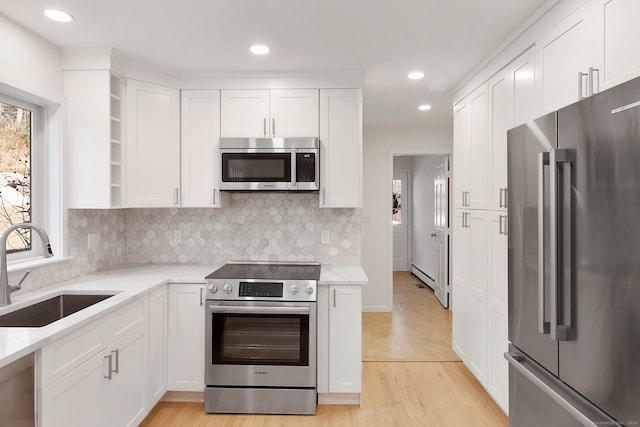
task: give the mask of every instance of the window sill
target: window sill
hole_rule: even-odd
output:
[[[68,262],[74,258],[72,257],[59,257],[55,256],[50,258],[44,258],[40,257],[14,261],[8,263],[7,268],[9,273],[45,266],[62,262]]]

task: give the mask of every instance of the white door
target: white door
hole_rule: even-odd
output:
[[[393,271],[409,271],[408,260],[408,215],[409,209],[408,178],[409,174],[407,170],[396,170],[394,174],[392,185],[392,209],[393,235]]]
[[[437,166],[437,174],[434,180],[434,232],[432,236],[435,242],[435,287],[434,292],[436,297],[446,309],[448,306],[449,285],[448,282],[448,267],[449,263],[448,254],[449,231],[448,218],[449,196],[448,186],[449,180],[448,165],[447,167],[448,159],[445,158],[441,164]]]

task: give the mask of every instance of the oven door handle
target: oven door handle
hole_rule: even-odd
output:
[[[209,310],[213,313],[236,314],[278,314],[301,315],[308,315],[311,309],[307,306],[288,307],[266,306],[229,306],[209,305]]]

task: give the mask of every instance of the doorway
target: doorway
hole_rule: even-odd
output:
[[[447,308],[449,304],[449,206],[450,168],[448,155],[404,155],[392,157],[393,178],[391,183],[392,263],[394,273],[408,270],[421,281],[431,288],[442,306]]]

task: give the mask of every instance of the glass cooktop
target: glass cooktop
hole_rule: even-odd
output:
[[[264,279],[287,280],[319,280],[321,264],[312,263],[270,262],[261,263],[257,262],[244,262],[238,261],[227,263],[222,267],[208,275],[205,279]]]

